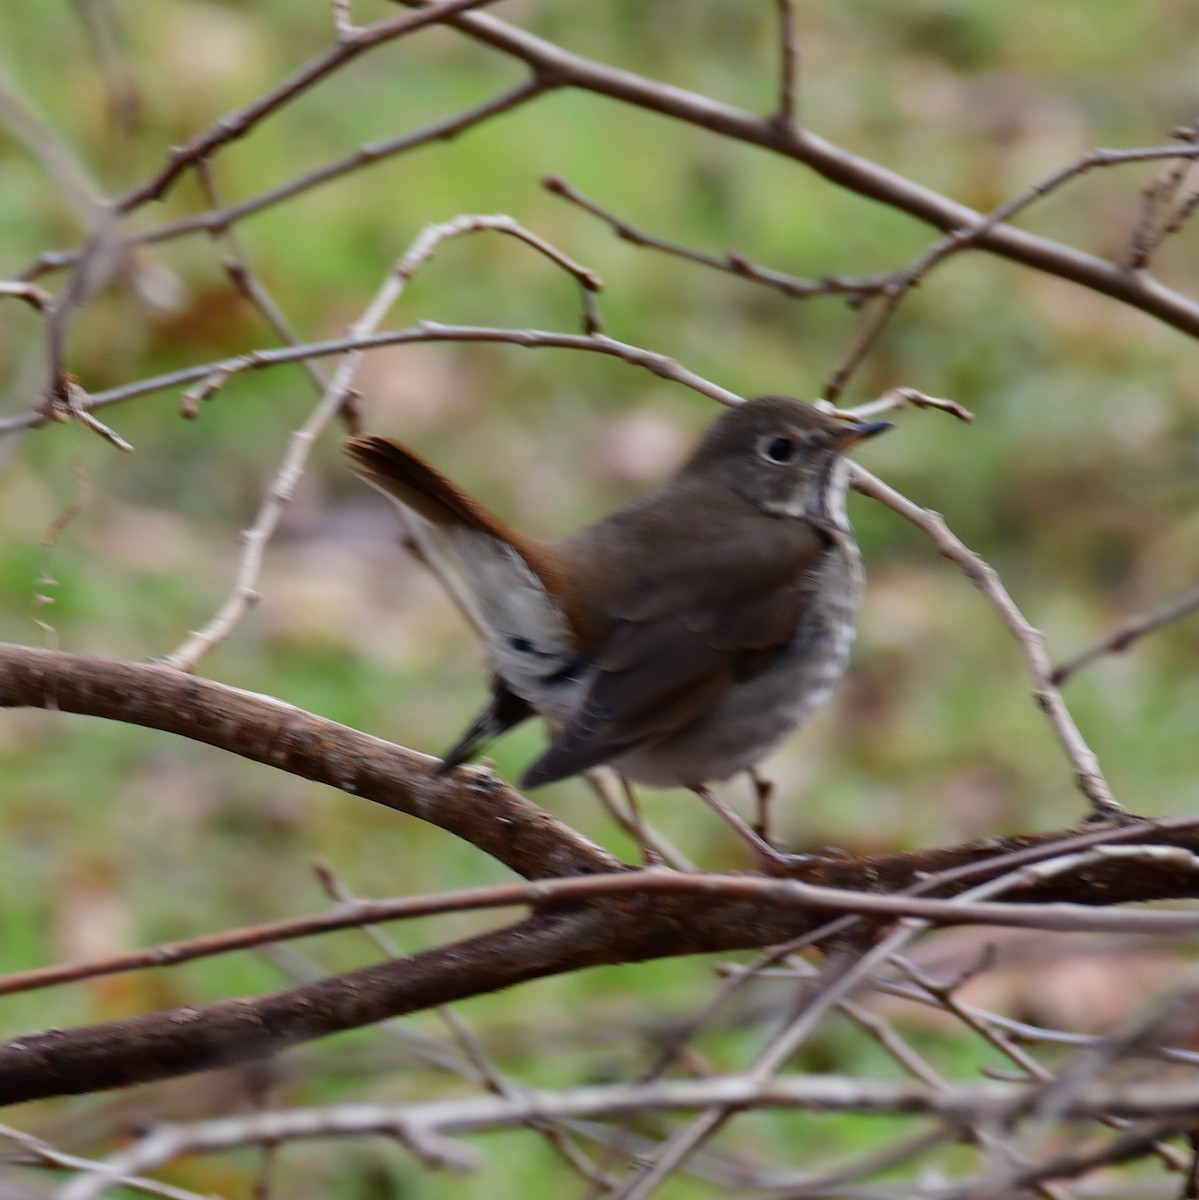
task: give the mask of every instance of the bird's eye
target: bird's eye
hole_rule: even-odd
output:
[[[777,435],[764,445],[763,450],[765,457],[775,463],[783,464],[788,462],[794,457],[796,450],[796,445],[792,438]]]

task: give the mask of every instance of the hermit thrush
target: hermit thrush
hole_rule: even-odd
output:
[[[727,410],[711,425],[688,461],[663,486],[570,536],[543,542],[519,534],[409,449],[382,437],[358,437],[345,444],[356,473],[420,520],[473,599],[494,673],[491,702],[445,758],[439,773],[462,763],[495,736],[539,712],[555,729],[549,747],[524,773],[520,785],[530,789],[607,763],[631,782],[690,788],[708,797],[704,785],[753,766],[827,698],[846,668],[863,581],[860,555],[844,510],[849,472],[842,453],[890,425],[839,420],[791,397],[762,396]]]

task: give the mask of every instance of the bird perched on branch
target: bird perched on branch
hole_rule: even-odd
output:
[[[847,421],[785,396],[760,396],[728,409],[709,427],[690,458],[662,487],[569,536],[544,542],[520,534],[414,452],[387,438],[366,435],[345,443],[355,472],[421,522],[437,551],[459,577],[477,617],[493,671],[491,701],[444,758],[439,774],[463,762],[497,736],[535,713],[547,718],[554,731],[549,746],[524,772],[519,784],[530,789],[606,764],[632,783],[686,787],[714,802],[705,785],[751,768],[828,697],[846,668],[863,581],[860,554],[847,518],[848,449],[890,427],[887,423]],[[774,850],[733,817],[763,856]]]

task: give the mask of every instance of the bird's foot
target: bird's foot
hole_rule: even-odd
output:
[[[690,788],[749,845],[763,871],[769,874],[787,873],[790,860],[807,856],[792,856],[778,850],[763,834],[746,823],[705,786],[697,785]]]

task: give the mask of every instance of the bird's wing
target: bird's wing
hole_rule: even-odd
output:
[[[735,556],[725,555],[720,570],[681,581],[677,587],[653,587],[640,604],[633,604],[605,642],[597,661],[597,671],[580,706],[522,778],[522,786],[533,787],[587,770],[636,747],[650,745],[683,729],[737,684],[749,680],[767,667],[801,628],[811,594],[810,575],[828,544],[822,532],[797,522],[795,535],[763,587],[749,547],[743,553],[747,560],[738,571]]]

